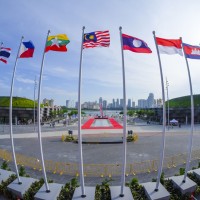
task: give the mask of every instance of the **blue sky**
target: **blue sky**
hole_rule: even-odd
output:
[[[78,80],[82,26],[86,27],[85,32],[110,30],[111,43],[109,48],[104,48],[84,49],[83,53],[82,74],[82,102],[87,101],[93,101],[97,100],[101,97],[111,102],[112,98],[122,98],[123,94],[122,81],[122,69],[121,52],[119,32],[119,26],[122,26],[122,32],[126,34],[134,36],[144,40],[152,50],[153,54],[138,54],[127,51],[124,52],[125,59],[126,87],[127,98],[130,98],[137,102],[138,99],[147,98],[150,92],[154,93],[155,98],[161,98],[161,92],[160,75],[157,57],[152,31],[155,30],[158,37],[173,39],[177,39],[182,36],[184,43],[196,45],[200,44],[200,28],[199,24],[200,14],[199,10],[200,6],[200,2],[197,0],[188,1],[184,0],[150,0],[142,0],[138,1],[134,0],[109,0],[95,1],[87,0],[83,1],[73,0],[61,0],[57,1],[45,0],[26,0],[10,1],[2,0],[1,4],[3,8],[0,13],[1,17],[0,24],[1,29],[0,34],[0,41],[4,42],[4,47],[10,47],[12,52],[7,64],[0,62],[0,96],[9,96],[13,68],[22,34],[25,41],[31,40],[35,46],[35,50],[34,57],[29,59],[19,59],[16,71],[16,75],[14,91],[14,96],[21,96],[33,99],[33,92],[35,75],[39,79],[42,56],[44,48],[47,31],[50,30],[52,35],[63,33],[67,34],[70,40],[67,53],[50,52],[46,53],[44,67],[42,87],[42,98],[54,99],[56,105],[65,105],[66,98],[77,101],[78,95]],[[184,58],[178,55],[161,55],[163,70],[163,76],[168,78],[169,86],[169,97],[173,98],[185,95],[189,95],[189,84],[186,66]],[[200,60],[189,60],[194,94],[200,94]]]

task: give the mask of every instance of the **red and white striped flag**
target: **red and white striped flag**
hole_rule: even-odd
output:
[[[94,31],[96,32],[86,33],[84,34],[83,47],[83,49],[86,48],[103,47],[109,47],[110,43],[110,36],[109,31]]]

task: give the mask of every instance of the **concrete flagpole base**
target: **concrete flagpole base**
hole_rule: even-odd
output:
[[[194,192],[197,186],[197,184],[193,181],[187,177],[186,176],[186,180],[187,181],[183,182],[184,175],[180,176],[174,176],[169,178],[169,180],[172,180],[174,187],[179,189],[181,192],[181,194],[191,193]]]
[[[49,186],[50,192],[48,192],[47,193],[45,184],[43,185],[35,195],[34,198],[36,200],[57,200],[57,198],[59,195],[63,185],[61,184],[53,183],[49,183]]]
[[[6,181],[10,176],[16,174],[14,172],[1,169],[0,170],[0,184],[2,181]]]
[[[11,183],[7,186],[8,190],[10,191],[18,197],[21,198],[23,198],[23,196],[25,193],[36,180],[37,182],[37,179],[35,179],[28,177],[20,177],[21,183],[21,184],[18,183],[18,179],[16,179]]]
[[[145,191],[145,193],[147,196],[149,200],[169,200],[170,196],[170,194],[165,188],[162,184],[159,184],[158,191],[155,191],[156,186],[156,182],[146,182],[148,183],[144,183],[140,184],[144,187]]]
[[[111,200],[133,200],[133,197],[131,191],[129,187],[124,187],[124,193],[123,195],[125,196],[120,196],[121,186],[112,186],[110,187],[111,195]]]
[[[91,200],[95,199],[95,187],[85,187],[85,193],[86,197],[82,197],[81,194],[82,196],[82,192],[81,187],[77,187],[74,193],[72,200]]]

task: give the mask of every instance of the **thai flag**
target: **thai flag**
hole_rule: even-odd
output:
[[[11,49],[10,48],[6,48],[2,47],[0,49],[0,61],[5,62],[3,63],[7,63],[7,57],[8,59],[11,53]]]
[[[32,42],[30,41],[26,42],[22,42],[20,49],[19,56],[19,58],[26,58],[33,57],[34,50],[34,46]]]
[[[140,53],[152,53],[151,49],[148,46],[144,41],[135,37],[130,36],[125,34],[122,34],[123,48],[123,50],[129,50],[133,52]]]
[[[184,43],[183,42],[183,46],[186,57],[192,59],[200,59],[200,46],[195,46]]]

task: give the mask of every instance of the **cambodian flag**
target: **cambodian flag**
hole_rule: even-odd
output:
[[[135,37],[130,36],[125,34],[122,34],[123,48],[123,50],[129,50],[133,52],[140,53],[152,53],[151,49],[148,46],[144,41]]]
[[[192,59],[200,59],[200,46],[195,46],[184,43],[183,42],[183,46],[186,57]]]
[[[20,49],[19,56],[19,58],[26,58],[33,57],[34,50],[34,46],[32,42],[30,41],[26,42],[22,42]]]

